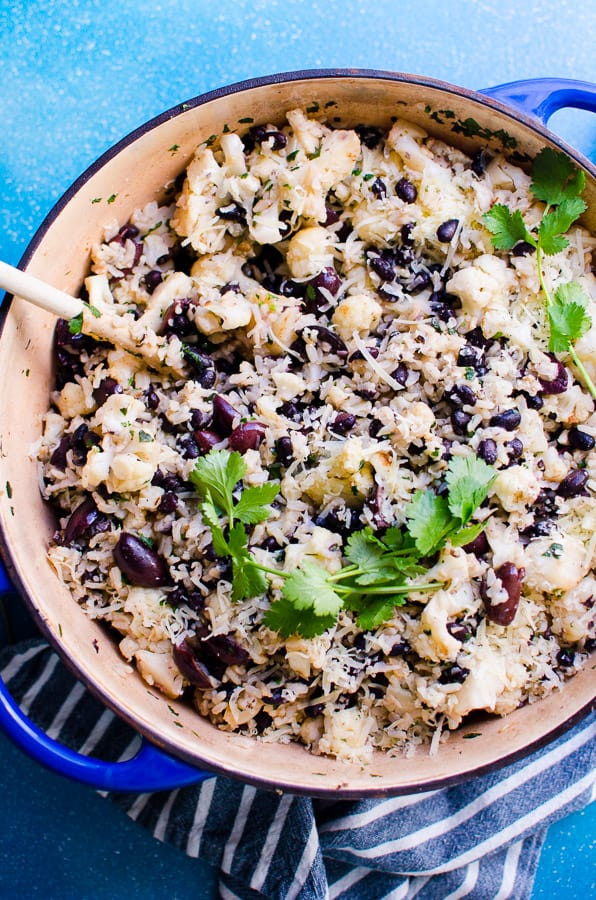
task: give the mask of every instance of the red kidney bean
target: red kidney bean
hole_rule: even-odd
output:
[[[213,399],[213,406],[212,429],[224,438],[230,435],[234,427],[233,422],[241,414],[222,396],[217,393]]]
[[[65,527],[64,531],[63,542],[65,546],[69,546],[75,541],[84,535],[100,515],[95,503],[92,498],[88,497],[79,504],[71,515]]]
[[[249,661],[250,657],[249,653],[228,635],[214,635],[201,642],[201,648],[207,656],[214,658],[227,665],[242,665]]]
[[[516,567],[512,562],[504,562],[494,573],[501,582],[502,586],[507,593],[508,597],[503,603],[493,604],[487,592],[485,578],[481,583],[480,591],[485,607],[489,619],[499,625],[505,626],[511,624],[516,614],[520,599],[522,582],[525,575],[525,569]]]
[[[557,366],[557,373],[554,379],[551,380],[539,379],[542,388],[542,392],[547,395],[551,395],[563,393],[567,390],[569,381],[568,374],[563,364],[552,354],[548,354],[550,358]]]
[[[123,532],[113,550],[114,561],[132,585],[144,587],[156,587],[167,586],[170,582],[169,569],[165,560],[161,556],[138,537],[130,533]]]
[[[222,440],[221,436],[210,430],[203,429],[194,431],[194,439],[202,455],[206,454]]]
[[[102,406],[111,395],[120,394],[123,392],[120,384],[114,379],[110,377],[107,377],[102,380],[98,386],[93,392],[94,399],[98,406]]]
[[[490,548],[485,532],[483,530],[475,539],[463,546],[464,552],[476,554],[476,556],[480,556],[487,552]]]
[[[589,477],[589,473],[585,470],[577,469],[571,469],[559,484],[556,492],[560,497],[569,498],[579,495],[583,492]]]
[[[196,656],[187,638],[179,644],[174,646],[173,651],[173,657],[176,664],[182,675],[195,686],[201,689],[209,689],[214,686],[214,682],[207,668]]]
[[[443,243],[448,243],[453,239],[459,223],[459,219],[449,219],[444,222],[437,228],[436,235],[438,240]]]
[[[229,438],[229,445],[231,449],[243,453],[250,449],[255,450],[259,447],[265,437],[266,431],[266,427],[263,423],[257,422],[249,422],[241,424],[234,429]]]
[[[417,199],[417,190],[414,184],[405,178],[401,178],[396,185],[396,194],[404,203],[411,204]]]

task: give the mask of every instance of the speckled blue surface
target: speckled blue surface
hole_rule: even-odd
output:
[[[150,3],[131,0],[0,0],[0,258],[16,264],[39,223],[65,189],[100,153],[139,124],[176,103],[223,84],[278,71],[323,67],[360,67],[390,69],[429,75],[473,89],[522,78],[560,76],[596,81],[593,45],[596,22],[595,1],[443,0],[251,0],[159,0]],[[0,896],[65,898],[146,898],[207,897],[213,895],[213,880],[202,865],[157,842],[86,788],[66,783],[25,759],[0,736],[1,791]],[[534,898],[583,898],[594,894],[595,806],[552,828],[542,856]],[[596,119],[588,113],[564,110],[551,119],[551,127],[586,154],[596,158]],[[17,618],[17,630],[28,630],[22,616]],[[0,642],[8,639],[0,616]]]

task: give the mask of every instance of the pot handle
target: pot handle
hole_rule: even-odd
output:
[[[145,740],[135,756],[128,760],[120,762],[108,762],[85,756],[61,744],[48,736],[27,718],[11,696],[5,684],[0,677],[0,727],[17,746],[37,762],[59,774],[76,780],[97,789],[118,791],[143,792],[167,790],[197,783],[213,775],[195,768],[166,754]],[[0,595],[15,591],[4,567],[0,561]]]
[[[545,126],[550,118],[558,109],[569,107],[584,109],[596,113],[596,84],[579,80],[558,78],[541,78],[524,80],[507,83],[482,90],[482,94],[516,108],[522,112],[537,117]]]
[[[0,679],[0,727],[15,744],[37,762],[59,774],[78,781],[97,789],[114,791],[143,792],[162,791],[194,784],[213,776],[169,756],[144,740],[135,756],[123,762],[108,762],[85,756],[64,746],[46,735],[24,715],[8,692],[4,683]]]

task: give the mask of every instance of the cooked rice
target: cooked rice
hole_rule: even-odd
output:
[[[180,381],[148,369],[139,358],[85,338],[62,338],[57,379],[39,448],[43,494],[58,510],[59,529],[48,558],[86,613],[111,624],[121,636],[120,649],[146,680],[173,698],[185,694],[218,727],[281,742],[300,741],[313,751],[359,762],[375,748],[401,754],[430,741],[432,750],[475,709],[502,715],[545,696],[581,667],[594,641],[596,451],[574,450],[569,443],[570,426],[596,437],[595,403],[568,367],[569,388],[560,394],[544,394],[540,381],[557,377],[557,365],[550,356],[534,255],[496,255],[480,217],[497,201],[521,211],[528,222],[538,222],[543,208],[529,193],[530,176],[502,156],[494,156],[483,171],[461,152],[402,120],[379,136],[335,129],[295,109],[283,127],[268,126],[247,139],[227,132],[213,145],[199,145],[181,190],[165,206],[151,201],[123,227],[109,222],[103,243],[93,249],[87,293],[111,300],[115,312],[139,318],[209,355],[215,368]],[[245,452],[247,486],[281,476],[281,491],[269,519],[251,529],[250,546],[260,563],[290,571],[309,557],[334,573],[341,565],[345,535],[357,528],[404,524],[404,509],[416,490],[440,484],[450,456],[465,456],[492,439],[499,473],[488,502],[487,549],[477,554],[447,545],[424,578],[446,582],[442,590],[416,594],[382,626],[364,633],[348,611],[321,637],[284,639],[261,624],[271,598],[264,596],[232,604],[229,565],[210,552],[211,536],[188,478],[199,453],[193,433],[209,427],[214,392],[226,397],[242,420],[257,420],[267,427],[260,449]],[[224,634],[249,655],[249,662],[230,666],[202,657],[214,678],[211,690],[192,689],[174,662],[172,646],[198,633],[202,641]],[[129,585],[112,557],[122,530],[147,539],[166,562],[178,591]],[[590,267],[595,240],[582,227],[572,228],[568,249],[544,260],[546,282],[554,287],[573,278],[590,296],[592,319],[596,323],[596,283]],[[507,599],[495,570],[507,561],[526,571],[514,622],[504,627],[488,619],[480,591],[482,579],[493,604]],[[75,508],[90,497],[98,514],[68,542],[63,535]],[[555,489],[571,469],[590,474],[582,493],[565,499]],[[596,375],[596,324],[576,345],[593,379]],[[464,425],[454,427],[452,389],[464,385],[472,391]],[[489,424],[491,415],[517,409],[521,421],[512,431]],[[416,200],[406,203],[395,191],[402,178],[416,187]],[[449,244],[437,239],[438,226],[454,218],[458,224]],[[292,459],[279,462],[275,442],[290,437]],[[333,428],[339,412],[355,418],[346,435]],[[107,377],[118,383],[120,392],[96,398]],[[320,325],[342,340],[348,355],[336,351]]]

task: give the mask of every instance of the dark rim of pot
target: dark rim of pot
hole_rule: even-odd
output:
[[[486,773],[495,771],[540,749],[582,720],[596,705],[596,700],[591,701],[557,726],[525,746],[496,760],[451,776],[435,778],[420,784],[400,787],[350,789],[347,783],[335,788],[309,788],[246,775],[239,776],[238,772],[228,767],[207,762],[165,740],[162,734],[138,722],[134,715],[124,708],[74,662],[41,615],[25,587],[14,564],[9,542],[0,521],[0,553],[13,583],[24,600],[37,625],[73,674],[104,704],[157,747],[190,765],[240,780],[260,788],[316,797],[354,799],[365,797],[399,796],[450,787]],[[399,72],[369,69],[315,69],[294,71],[249,79],[216,89],[175,105],[136,128],[108,149],[75,180],[51,209],[36,231],[18,264],[21,269],[26,268],[49,228],[65,207],[91,177],[128,146],[147,133],[167,121],[219,98],[261,87],[297,81],[314,81],[332,78],[370,79],[416,85],[442,91],[450,96],[454,94],[495,110],[522,124],[542,138],[556,145],[596,179],[596,166],[543,125],[539,120],[512,107],[478,92],[428,77]],[[13,295],[7,294],[0,308],[0,339]],[[346,766],[346,780],[350,769]]]

